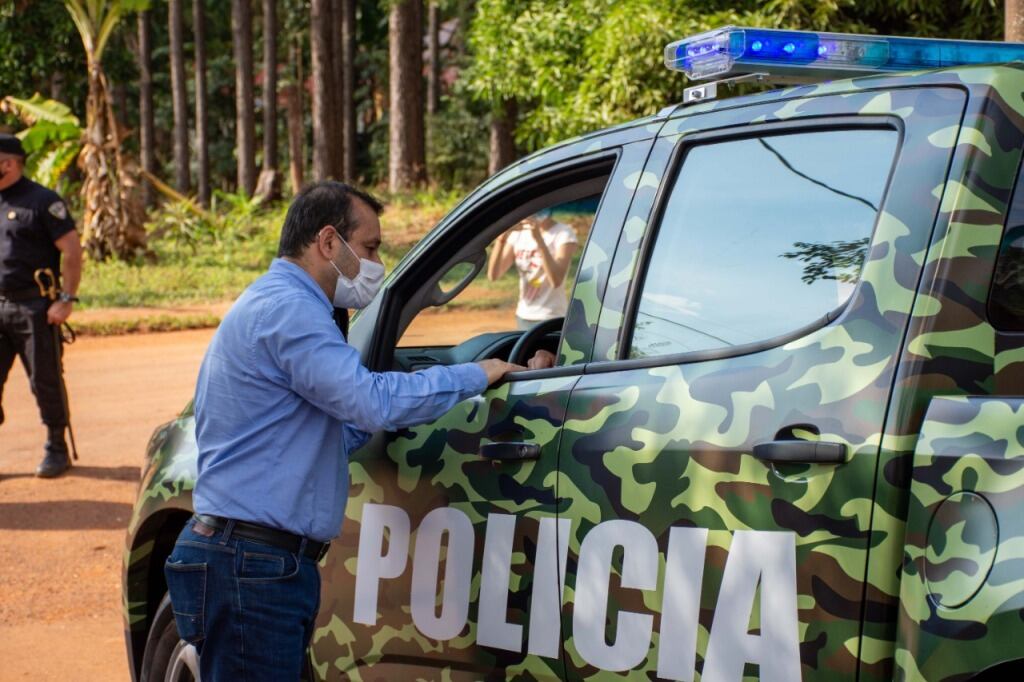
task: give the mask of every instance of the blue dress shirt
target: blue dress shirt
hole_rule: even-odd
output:
[[[402,428],[434,420],[462,400],[486,390],[487,374],[476,364],[433,367],[416,373],[373,373],[362,366],[358,352],[347,343],[332,319],[332,305],[319,287],[301,267],[278,258],[266,273],[246,290],[224,318],[205,355],[196,387],[195,408],[198,449],[198,476],[193,494],[195,512],[253,522],[326,542],[339,534],[348,494],[348,455],[368,440],[370,432]]]

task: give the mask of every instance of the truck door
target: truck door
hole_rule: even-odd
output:
[[[868,586],[865,576],[872,549],[903,539],[872,535],[872,517],[891,512],[872,503],[888,399],[928,240],[937,214],[966,96],[957,88],[855,90],[831,95],[827,86],[782,94],[778,101],[739,107],[702,105],[665,124],[644,174],[659,188],[647,214],[638,205],[615,255],[591,362],[570,396],[559,458],[560,523],[570,532],[562,626],[569,679],[621,676],[709,682],[853,679],[860,664],[891,654],[891,644],[862,637],[862,623],[887,618],[880,606],[896,598],[899,580]]]
[[[556,479],[558,445],[569,394],[584,368],[565,359],[588,355],[594,336],[587,334],[586,314],[596,315],[596,296],[587,311],[576,305],[536,340],[562,358],[553,369],[523,372],[477,398],[466,400],[432,423],[377,436],[351,458],[350,497],[340,538],[334,542],[323,569],[321,609],[312,645],[313,666],[319,679],[406,680],[472,680],[505,676],[541,680],[562,678],[559,586],[565,558],[558,533]],[[514,318],[519,282],[514,270],[497,281],[489,281],[480,257],[497,236],[540,209],[553,209],[553,220],[578,232],[582,257],[574,286],[590,291],[602,280],[634,190],[627,178],[640,176],[655,133],[641,129],[623,131],[606,146],[592,139],[508,170],[513,179],[470,197],[447,223],[417,246],[389,281],[380,312],[368,308],[378,341],[361,342],[359,328],[352,335],[365,348],[390,347],[394,368],[412,371],[427,366],[508,356],[521,337]]]

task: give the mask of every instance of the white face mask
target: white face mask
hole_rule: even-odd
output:
[[[372,300],[379,290],[385,276],[385,269],[382,264],[363,258],[359,258],[360,266],[359,272],[354,279],[346,278],[333,260],[329,261],[338,274],[338,278],[333,299],[333,304],[336,308],[353,309],[361,309],[366,307]],[[338,238],[352,254],[358,258],[344,239]]]

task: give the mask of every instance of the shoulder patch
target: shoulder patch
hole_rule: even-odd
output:
[[[60,220],[64,220],[67,219],[68,215],[66,207],[62,200],[57,200],[49,206],[48,211],[51,215]]]

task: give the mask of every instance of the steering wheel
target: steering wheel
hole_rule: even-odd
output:
[[[525,366],[529,359],[528,354],[543,337],[557,330],[561,330],[564,324],[564,317],[558,317],[539,322],[523,333],[516,342],[510,352],[508,362]]]

